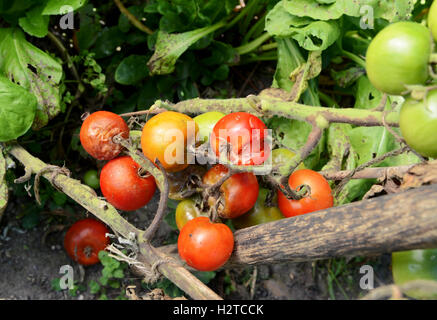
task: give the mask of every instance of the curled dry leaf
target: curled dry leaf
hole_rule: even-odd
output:
[[[422,186],[423,185],[427,185],[437,183],[437,160],[434,160],[416,165],[411,168],[403,177],[403,181],[400,187],[401,191]]]

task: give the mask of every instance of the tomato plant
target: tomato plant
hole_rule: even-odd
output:
[[[234,239],[233,234],[229,227],[222,223],[211,223],[207,217],[197,217],[187,222],[180,232],[178,239],[178,251],[181,258],[190,266],[200,271],[213,271],[224,265],[228,260],[232,253],[234,245]]]
[[[176,208],[175,216],[176,224],[179,230],[181,230],[186,223],[191,220],[202,215],[202,213],[198,207],[196,205],[195,201],[194,201],[190,199],[185,199],[178,204]]]
[[[110,232],[107,227],[101,222],[94,219],[88,218],[77,221],[69,228],[64,238],[64,247],[70,258],[82,265],[92,265],[98,263],[99,259],[98,255],[100,251],[104,250],[109,245],[110,241],[106,234]]]
[[[326,179],[319,173],[309,169],[303,169],[293,172],[290,176],[288,182],[291,189],[298,190],[305,186],[308,188],[307,192],[309,193],[299,200],[288,200],[281,191],[278,191],[278,202],[279,208],[285,217],[290,217],[304,214],[328,208],[333,206],[333,198],[331,189]]]
[[[395,284],[400,285],[416,280],[430,280],[437,281],[437,249],[417,249],[419,250],[401,251],[392,253],[392,273]],[[431,294],[425,290],[417,289],[415,290],[406,291],[407,295],[416,299],[433,299],[437,298],[437,294]]]
[[[100,176],[100,188],[106,200],[119,210],[130,211],[136,210],[144,206],[150,201],[154,194],[156,189],[156,184],[154,178],[147,173],[140,175],[140,166],[129,156],[122,156],[108,162],[102,169]]]
[[[206,143],[208,141],[214,127],[219,120],[225,116],[225,114],[221,112],[214,111],[208,112],[207,112],[197,116],[192,119],[197,123],[199,129],[198,133],[198,137],[199,137],[197,140],[202,143]]]
[[[368,48],[366,58],[366,68],[367,74],[370,80],[375,87],[383,92],[393,95],[399,95],[407,90],[406,85],[424,85],[429,75],[428,69],[431,51],[431,39],[429,30],[420,24],[414,22],[406,21],[391,24],[385,28],[373,39]]]
[[[429,92],[425,99],[419,100],[410,97],[406,99],[401,108],[399,122],[402,135],[407,144],[423,156],[435,158],[437,157],[437,89]]]
[[[144,155],[150,160],[154,162],[157,158],[167,172],[175,172],[183,170],[189,165],[187,157],[187,143],[195,143],[195,138],[198,131],[198,126],[190,117],[182,113],[171,111],[167,111],[156,115],[146,122],[142,131],[141,144]]]
[[[83,123],[80,130],[80,140],[83,147],[91,156],[99,160],[110,160],[119,155],[123,147],[120,145],[113,142],[113,138],[119,134],[126,140],[129,136],[129,129],[123,118],[116,114],[108,111],[97,111],[88,116]]]
[[[238,229],[246,228],[249,227],[269,222],[278,220],[284,218],[279,208],[272,206],[266,206],[266,197],[268,196],[269,190],[264,188],[260,188],[258,197],[256,202],[254,206],[251,210],[244,214],[232,220],[233,225]]]
[[[226,156],[232,163],[240,165],[261,165],[269,156],[271,151],[269,147],[264,144],[268,134],[266,125],[257,117],[251,114],[244,112],[236,112],[227,115],[220,119],[216,124],[213,129],[211,137],[211,147],[219,158],[222,152],[226,152]],[[227,150],[228,144],[231,150]]]
[[[255,204],[258,196],[259,186],[256,176],[252,173],[246,172],[234,174],[221,185],[219,191],[220,192],[219,196],[211,195],[208,198],[208,204],[212,207],[217,207],[217,211],[218,215],[224,218],[235,218],[249,211]],[[203,183],[210,186],[217,182],[227,174],[228,170],[224,165],[218,164],[207,171],[203,178]]]
[[[175,172],[168,175],[169,191],[169,199],[182,201],[187,197],[186,193],[190,194],[191,192],[195,191],[196,186],[196,182],[201,181],[202,178],[206,171],[205,167],[198,165],[191,165],[181,171]]]
[[[91,169],[87,171],[86,171],[83,177],[84,183],[94,189],[98,189],[100,186],[99,176],[97,170]]]

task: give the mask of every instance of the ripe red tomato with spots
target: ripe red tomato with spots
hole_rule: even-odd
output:
[[[80,134],[80,140],[83,147],[91,156],[99,160],[110,160],[118,156],[123,148],[122,146],[113,142],[113,137],[119,134],[126,139],[129,137],[129,130],[128,126],[122,117],[114,113],[106,111],[97,111],[88,116],[84,121],[81,127]]]
[[[119,210],[130,211],[136,210],[144,206],[150,201],[154,194],[156,189],[156,184],[154,178],[150,174],[140,175],[139,171],[141,167],[129,156],[122,156],[108,162],[102,169],[100,176],[100,188],[106,200]]]
[[[242,215],[250,210],[255,204],[257,200],[259,191],[259,185],[256,177],[253,173],[247,172],[234,174],[223,183],[220,188],[218,198],[215,194],[208,197],[208,202],[209,206],[216,206],[218,215],[223,218],[235,218]],[[228,170],[224,165],[218,164],[207,171],[203,178],[203,183],[206,185],[212,185],[219,181],[223,177],[227,174]]]
[[[319,173],[309,169],[302,169],[294,172],[290,176],[288,182],[291,189],[297,190],[306,185],[311,193],[307,196],[299,200],[290,200],[280,191],[278,191],[278,205],[280,210],[285,217],[290,217],[304,214],[328,208],[333,206],[333,198],[330,186],[327,180]]]
[[[109,229],[101,222],[94,219],[88,218],[77,221],[69,228],[64,238],[64,247],[70,258],[82,265],[92,265],[99,262],[98,253],[103,250],[109,245],[110,241],[106,234],[109,233]]]
[[[216,270],[225,264],[231,256],[234,245],[234,239],[233,234],[229,227],[222,223],[213,223],[206,217],[197,217],[187,222],[181,230],[178,239],[178,251],[181,258],[190,266],[200,271],[212,271]]]
[[[234,164],[241,165],[261,165],[270,155],[271,149],[267,141],[268,133],[266,125],[256,116],[245,112],[236,112],[227,115],[220,119],[214,127],[211,136],[211,146],[217,156],[227,159]],[[226,150],[228,145],[231,150]]]

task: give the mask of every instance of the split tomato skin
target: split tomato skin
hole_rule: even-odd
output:
[[[309,169],[300,169],[302,170],[297,170],[291,174],[288,181],[290,188],[295,190],[302,186],[306,185],[309,186],[311,194],[309,197],[305,197],[299,200],[290,200],[280,191],[278,191],[278,205],[280,210],[285,217],[291,217],[329,208],[333,206],[333,200],[332,191],[327,180],[319,173]]]
[[[109,160],[113,159],[119,155],[123,148],[122,146],[113,142],[113,137],[119,134],[125,139],[129,138],[129,127],[122,117],[114,113],[106,111],[97,111],[87,117],[82,124],[80,132],[80,140],[83,147],[93,158],[100,160]]]
[[[88,218],[77,221],[69,228],[64,238],[64,248],[71,259],[85,266],[96,264],[100,261],[98,257],[98,253],[103,250],[109,245],[110,241],[106,234],[110,232],[107,227],[101,222],[94,219]]]
[[[212,271],[216,270],[225,264],[231,256],[234,246],[234,237],[232,232],[228,226],[222,223],[216,223],[210,222],[209,218],[205,217],[197,217],[187,222],[180,232],[178,239],[178,251],[181,258],[190,266],[200,271]]]
[[[234,164],[239,165],[260,165],[265,162],[269,156],[271,151],[269,146],[265,146],[265,141],[267,138],[267,127],[259,118],[254,115],[244,112],[236,112],[227,115],[220,119],[213,128],[210,141],[212,149],[219,158],[221,150],[228,144],[231,146],[230,154],[226,158]]]
[[[188,167],[187,150],[188,143],[195,143],[195,139],[198,131],[198,126],[192,118],[182,113],[171,111],[166,111],[156,115],[146,122],[142,130],[141,143],[143,153],[148,159],[156,164],[157,158],[166,171],[171,172],[176,172],[181,171]]]
[[[256,177],[253,173],[247,172],[234,174],[223,183],[220,188],[220,192],[224,206],[219,206],[217,212],[220,217],[230,219],[237,218],[250,210],[255,205],[259,191],[259,185]],[[208,170],[203,179],[203,183],[207,185],[212,185],[219,181],[224,176],[227,174],[228,170],[224,165],[218,164]],[[208,197],[208,204],[212,207],[216,205],[218,199],[212,196]]]
[[[141,177],[138,172],[140,167],[130,156],[122,156],[108,162],[102,169],[100,176],[100,187],[103,194],[106,199],[110,203],[116,208],[125,211],[134,211],[144,206],[150,201],[154,194],[156,189],[156,184],[153,176],[149,175],[145,177]]]
[[[403,21],[391,24],[378,33],[369,45],[366,57],[366,70],[370,81],[374,87],[383,92],[392,95],[399,95],[407,90],[406,85],[424,85],[429,75],[429,62],[432,46],[431,35],[429,29],[418,23],[409,21]]]

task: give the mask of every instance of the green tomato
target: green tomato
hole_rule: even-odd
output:
[[[207,112],[203,114],[199,115],[192,119],[197,123],[199,129],[198,133],[200,143],[206,143],[209,139],[210,134],[211,134],[214,127],[217,122],[226,115],[225,113],[213,111],[211,112]]]
[[[260,187],[258,198],[253,208],[249,211],[243,215],[231,220],[235,228],[240,229],[249,227],[265,223],[282,219],[284,217],[280,211],[277,207],[265,207],[265,201],[268,194],[269,190]]]
[[[400,129],[403,137],[409,146],[422,155],[428,157],[437,158],[437,89],[429,92],[424,100],[416,100],[412,98],[407,98],[401,108],[399,120]]]
[[[431,6],[428,15],[428,26],[432,33],[434,40],[437,41],[437,1],[434,1]]]
[[[180,231],[184,225],[189,221],[195,218],[200,216],[204,216],[204,215],[196,205],[194,200],[188,199],[181,201],[177,206],[175,216],[177,226]]]
[[[98,189],[100,186],[100,181],[99,176],[97,170],[95,170],[91,169],[93,170],[88,170],[84,175],[83,179],[84,183],[94,189]]]
[[[366,69],[369,79],[375,88],[385,93],[393,95],[399,95],[407,90],[406,85],[424,85],[429,75],[428,65],[430,58],[432,47],[430,32],[427,28],[416,22],[403,21],[389,25],[376,35],[368,47],[366,61]]]
[[[401,285],[408,282],[416,280],[430,280],[437,281],[437,249],[427,249],[421,250],[416,250],[396,252],[392,253],[392,270],[394,282],[397,285]],[[407,295],[416,299],[437,299],[437,294],[431,295],[419,289],[406,292]]]
[[[272,165],[275,169],[275,167],[279,167],[279,173],[282,175],[286,175],[288,172],[287,167],[292,159],[296,156],[296,154],[288,149],[284,148],[277,148],[279,149],[274,149],[272,152]],[[305,169],[305,165],[302,161],[296,169]]]

